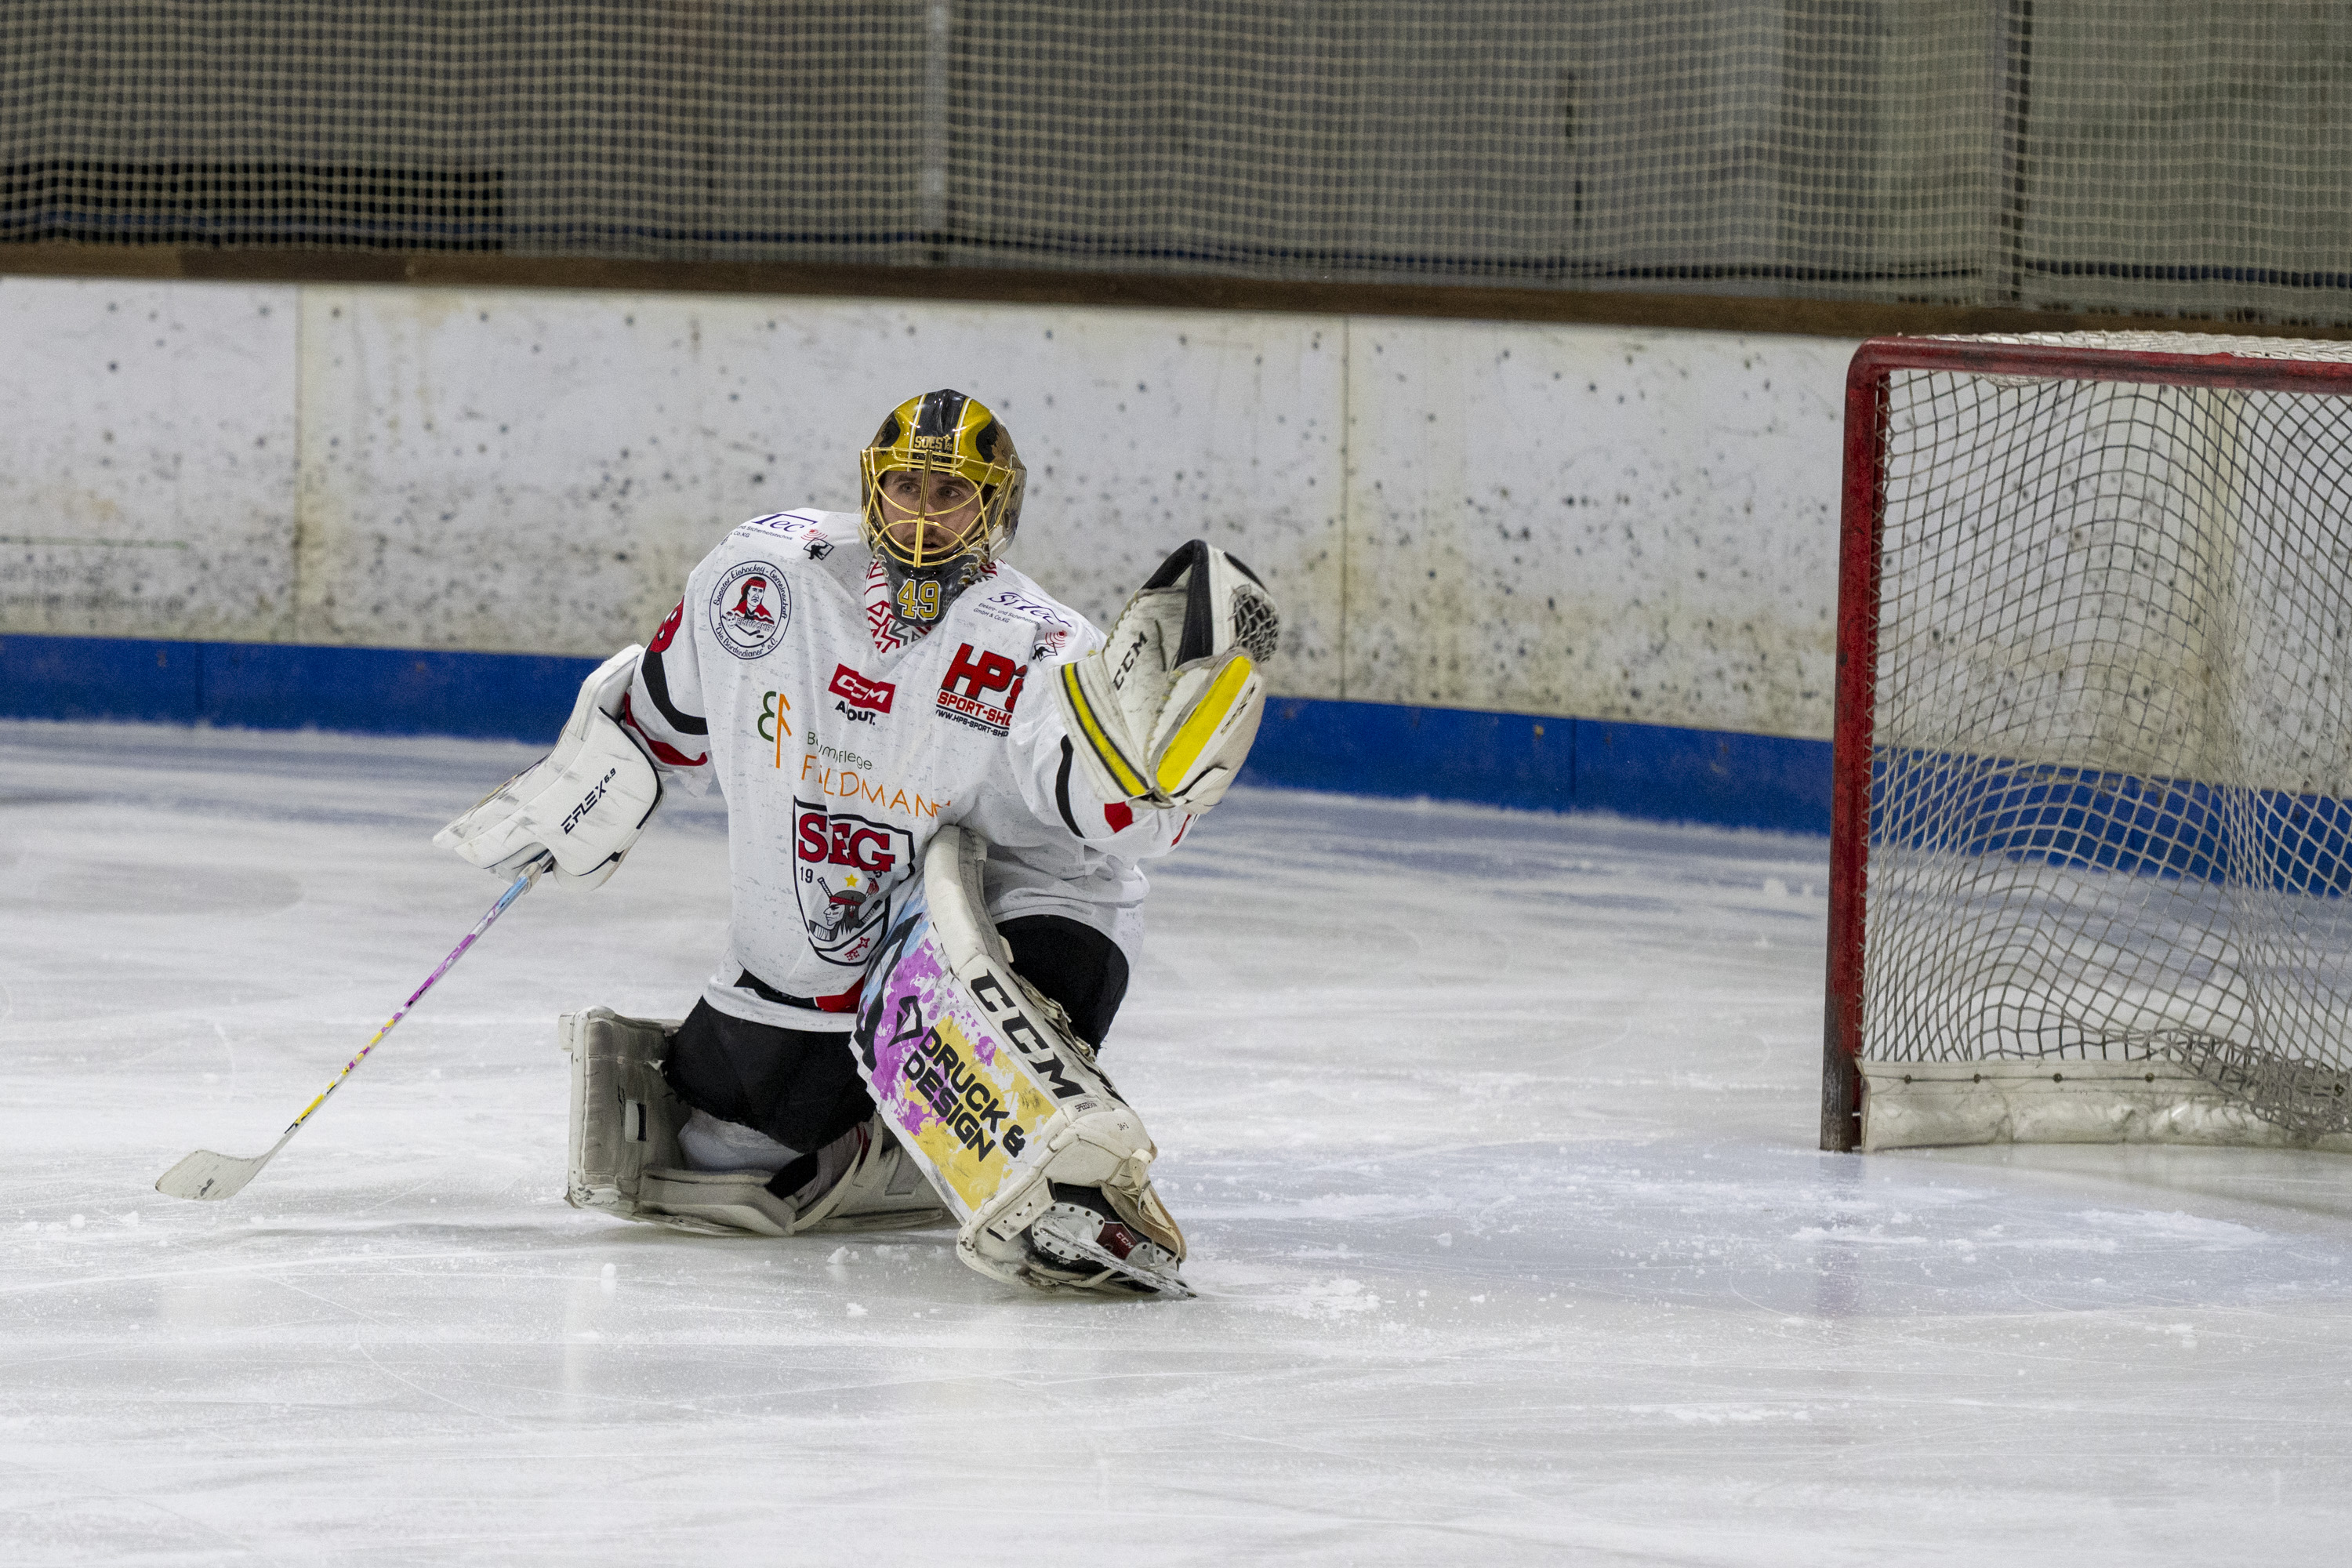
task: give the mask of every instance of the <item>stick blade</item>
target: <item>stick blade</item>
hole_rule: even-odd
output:
[[[269,1160],[269,1154],[245,1159],[200,1150],[184,1158],[155,1182],[155,1190],[166,1195],[190,1200],[216,1201],[228,1198],[243,1189]]]

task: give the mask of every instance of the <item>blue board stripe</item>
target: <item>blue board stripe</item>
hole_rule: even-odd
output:
[[[1279,787],[1475,803],[1546,811],[1602,809],[1639,817],[1822,834],[1829,827],[1829,742],[1606,721],[1301,699],[1278,699],[1270,703],[1244,781]],[[566,716],[593,658],[504,654],[87,637],[0,636],[0,716],[59,720],[117,720],[549,742]]]
[[[1827,742],[1607,721],[1301,699],[1272,700],[1243,780],[1269,785],[1412,798],[1453,800],[1548,811],[1607,810],[1636,817],[1826,834],[1830,818],[1831,746]]]
[[[1911,749],[1885,749],[1874,757],[1874,798],[1899,786],[1911,809],[1900,818],[1874,824],[1873,844],[1955,854],[2259,888],[2305,895],[2340,897],[2352,890],[2352,802],[2318,793],[2235,787],[1995,757],[1956,756]]]
[[[147,721],[243,727],[551,741],[596,660],[580,658],[263,644],[13,636],[0,637],[0,716],[59,720]]]
[[[582,682],[599,661],[582,658],[277,645],[209,644],[205,646],[203,722],[258,729],[305,728],[348,731],[551,741],[574,703]]]
[[[11,636],[0,638],[0,712],[7,716],[72,720],[193,721],[202,710],[201,663],[204,645],[193,642]]]

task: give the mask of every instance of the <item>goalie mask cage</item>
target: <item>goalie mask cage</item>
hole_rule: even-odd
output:
[[[2352,1148],[2352,344],[2149,333],[2070,333],[1866,342],[1850,368],[1846,405],[1822,1146],[1834,1150],[2008,1142],[2167,1141]]]

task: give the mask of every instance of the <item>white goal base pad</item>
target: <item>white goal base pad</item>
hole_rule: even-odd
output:
[[[2299,1136],[2263,1121],[2193,1074],[2168,1061],[2054,1060],[1915,1063],[1864,1060],[1861,1151],[2000,1143],[2149,1142],[2312,1149],[2352,1154],[2352,1135]]]

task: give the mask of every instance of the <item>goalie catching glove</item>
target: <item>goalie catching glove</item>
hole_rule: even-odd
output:
[[[542,853],[553,857],[555,880],[586,888],[600,886],[631,848],[660,800],[661,785],[653,763],[606,709],[619,707],[643,649],[635,645],[612,657],[589,676],[551,753],[507,783],[435,836],[434,842],[475,865],[509,877]]]
[[[1245,759],[1262,717],[1265,685],[1259,667],[1276,651],[1280,617],[1273,598],[1254,573],[1225,552],[1196,540],[1173,553],[1130,599],[1102,650],[1061,667],[1055,698],[1077,754],[1103,799],[1141,801],[1160,807],[1202,811],[1220,800]]]

